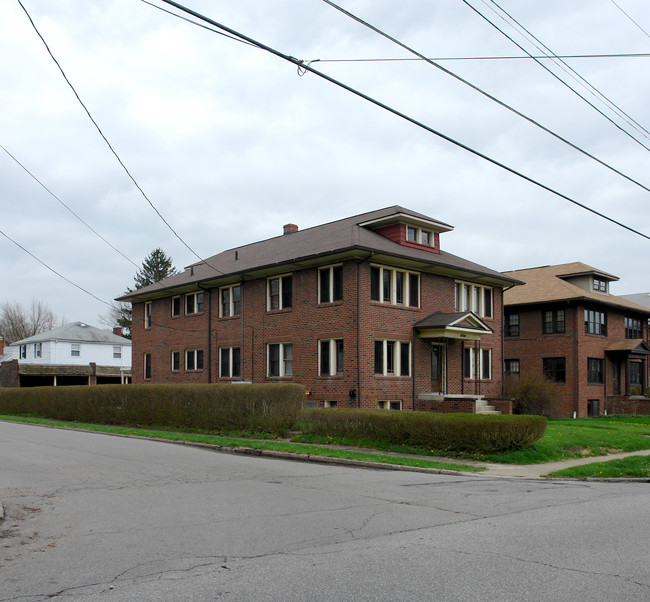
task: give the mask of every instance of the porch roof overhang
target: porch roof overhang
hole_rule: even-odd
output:
[[[605,349],[605,354],[612,356],[622,356],[636,358],[641,358],[650,355],[650,346],[642,339],[626,339],[614,342]]]
[[[472,312],[457,312],[451,313],[435,312],[414,325],[414,329],[418,332],[420,338],[427,339],[441,338],[469,340],[476,341],[480,340],[482,336],[494,332],[477,316]]]

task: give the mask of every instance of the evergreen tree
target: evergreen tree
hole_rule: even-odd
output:
[[[140,269],[139,269],[134,277],[134,282],[135,288],[127,288],[124,294],[127,294],[155,283],[177,273],[176,269],[173,265],[172,259],[166,255],[162,249],[156,248],[145,258]],[[113,304],[107,315],[100,316],[100,321],[105,324],[111,327],[118,326],[122,328],[123,336],[131,339],[132,313],[131,303],[118,302]]]

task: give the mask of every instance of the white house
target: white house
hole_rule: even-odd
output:
[[[131,341],[117,334],[102,330],[81,322],[73,322],[43,333],[6,345],[0,373],[0,386],[28,386],[121,383],[130,382],[131,372]]]

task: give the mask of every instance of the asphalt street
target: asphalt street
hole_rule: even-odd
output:
[[[337,466],[217,453],[211,450],[158,442],[0,422],[0,495],[6,514],[0,525],[0,600],[462,600],[645,601],[650,599],[650,488],[647,483],[552,481],[418,473]]]

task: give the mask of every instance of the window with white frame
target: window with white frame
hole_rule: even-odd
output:
[[[204,366],[204,354],[203,350],[197,349],[191,350],[185,350],[185,371],[193,371],[202,370]]]
[[[290,343],[276,343],[267,345],[267,375],[270,377],[280,377],[291,376],[293,373],[293,345]]]
[[[465,378],[473,379],[477,379],[477,375],[479,380],[490,380],[492,375],[492,350],[488,348],[474,348],[467,347],[464,349],[463,374]]]
[[[412,242],[423,245],[432,246],[434,238],[431,231],[418,228],[411,226],[406,226],[406,238],[408,242]]]
[[[388,304],[415,307],[419,307],[419,273],[404,271],[396,269],[373,265],[371,268],[371,300]]]
[[[42,356],[42,343],[39,342],[34,344],[34,357],[37,358],[41,358]]]
[[[333,376],[343,373],[344,348],[343,339],[326,339],[319,341],[319,374],[322,376]]]
[[[26,359],[27,355],[27,345],[21,345],[19,348],[19,359]]]
[[[144,353],[143,358],[143,371],[144,379],[151,379],[152,370],[152,366],[151,353]]]
[[[505,359],[504,362],[504,371],[507,378],[514,380],[518,380],[520,376],[520,359]]]
[[[122,357],[122,350],[121,346],[113,346],[113,358],[116,359],[121,359]]]
[[[235,378],[241,376],[241,351],[239,347],[224,347],[220,349],[220,377],[225,378]]]
[[[455,310],[459,312],[464,311],[471,311],[480,317],[493,318],[493,288],[475,284],[463,282],[455,282]]]
[[[343,265],[338,265],[318,269],[319,278],[318,285],[318,303],[329,303],[342,300],[343,296]]]
[[[388,340],[375,340],[374,363],[374,371],[375,375],[390,376],[410,376],[411,372],[410,365],[410,342],[406,341]]]
[[[80,344],[76,344],[75,343],[71,344],[71,357],[80,357]]]
[[[171,298],[171,316],[174,317],[179,317],[181,314],[181,297],[179,296],[175,296]]]
[[[152,302],[145,302],[144,307],[144,329],[150,329],[152,324]]]
[[[292,275],[286,275],[267,279],[267,311],[280,310],[292,307]]]
[[[174,372],[178,372],[180,369],[181,356],[181,352],[177,350],[175,350],[171,352],[171,370]]]
[[[219,316],[222,318],[236,316],[240,314],[241,308],[241,285],[239,284],[221,288],[219,293],[220,305]]]
[[[189,293],[185,295],[185,311],[186,315],[190,315],[200,313],[204,311],[204,292],[197,292],[195,293]]]

